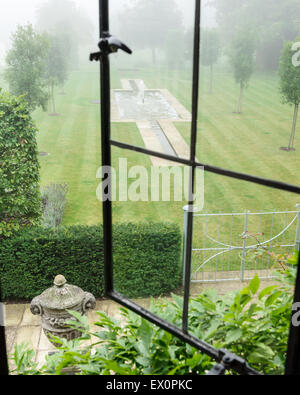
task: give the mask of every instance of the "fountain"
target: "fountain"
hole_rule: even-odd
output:
[[[133,80],[129,80],[132,90],[114,90],[115,99],[121,119],[147,120],[170,119],[179,119],[177,112],[175,110],[159,90],[147,90],[143,81],[141,80],[137,83]]]
[[[138,89],[139,94],[139,98],[140,98],[142,104],[144,104],[145,100],[145,85],[143,81],[144,80],[139,80],[139,86],[138,84],[139,91]]]
[[[180,119],[176,111],[159,90],[149,90],[147,89],[143,80],[128,80],[132,89],[130,90],[114,91],[115,98],[121,119],[127,119],[139,121],[140,120],[148,121],[150,126],[160,143],[165,153],[173,156],[177,156],[175,152],[164,133],[157,120],[164,119]]]

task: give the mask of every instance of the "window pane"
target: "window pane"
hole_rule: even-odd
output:
[[[189,148],[178,130],[177,124],[186,126],[190,130],[191,110],[193,27],[194,1],[189,0],[182,3],[174,0],[152,1],[139,0],[133,3],[113,0],[109,2],[111,7],[111,33],[119,38],[131,48],[133,53],[129,55],[121,51],[111,56],[112,94],[111,102],[112,106],[112,121],[115,126],[116,133],[112,132],[112,138],[127,143],[133,144],[171,155],[189,157]],[[132,141],[131,130],[138,130],[139,138]]]
[[[298,122],[293,132],[293,119],[297,112],[295,106],[299,101],[299,89],[298,81],[300,73],[297,51],[300,47],[298,22],[300,14],[300,5],[290,1],[267,1],[262,4],[256,1],[235,1],[217,0],[212,4],[204,1],[202,7],[200,93],[197,155],[200,162],[298,185],[300,184],[299,171],[300,157],[298,151],[300,147]],[[189,142],[189,130],[183,125],[178,125],[179,129],[186,142]],[[291,50],[292,43],[296,47]]]

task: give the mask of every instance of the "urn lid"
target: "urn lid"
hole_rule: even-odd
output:
[[[83,301],[87,293],[83,291],[80,287],[73,285],[68,284],[64,276],[62,275],[57,275],[54,280],[54,286],[45,290],[42,294],[37,297],[39,302],[41,306],[45,308],[58,310],[71,309]]]

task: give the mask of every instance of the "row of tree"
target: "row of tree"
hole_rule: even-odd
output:
[[[12,35],[12,44],[6,59],[6,68],[4,76],[9,85],[10,93],[17,96],[24,95],[31,110],[41,106],[45,111],[50,100],[52,106],[52,110],[55,114],[55,87],[64,85],[70,70],[79,67],[79,49],[92,41],[93,25],[72,0],[49,0],[43,3],[37,11],[37,18],[36,29],[30,24],[23,26],[18,26],[17,30]],[[88,51],[85,53],[87,59]]]
[[[289,151],[293,149],[300,99],[300,62],[297,57],[300,57],[300,51],[296,52],[300,45],[300,38],[294,38],[294,44],[290,41],[286,41],[281,49],[280,57],[277,66],[280,79],[280,91],[283,103],[289,104],[294,106],[294,113],[291,133],[288,146],[283,148]],[[225,53],[227,54],[234,76],[235,81],[239,84],[240,92],[235,113],[242,114],[242,101],[244,91],[255,69],[255,62],[257,55],[257,35],[248,27],[247,29],[243,28],[232,38],[230,45],[225,48]],[[202,32],[202,42],[201,59],[203,66],[210,66],[210,93],[212,93],[213,79],[213,67],[218,61],[221,54],[221,41],[219,33],[217,29],[207,29]],[[299,45],[294,46],[295,43]]]
[[[243,28],[247,28],[251,32],[255,32],[255,48],[256,56],[255,60],[257,69],[265,71],[277,70],[282,48],[286,41],[291,41],[300,34],[299,28],[300,8],[300,4],[298,0],[284,0],[280,1],[276,0],[212,0],[210,4],[215,8],[218,27],[221,33],[222,45],[224,47],[234,39]]]

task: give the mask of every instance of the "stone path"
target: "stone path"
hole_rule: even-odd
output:
[[[185,158],[189,158],[190,154],[190,150],[187,144],[179,132],[173,122],[191,122],[191,113],[166,89],[149,89],[145,86],[146,90],[160,92],[176,111],[178,115],[178,118],[174,118],[161,120],[157,120],[164,133],[177,156]],[[164,153],[164,150],[154,131],[153,130],[149,121],[145,120],[138,121],[133,119],[121,119],[114,96],[114,90],[111,90],[111,116],[112,122],[117,122],[136,123],[139,130],[146,149]],[[155,157],[150,156],[153,166],[170,166],[179,165],[179,164]],[[127,91],[132,89],[128,79],[121,79],[122,89],[118,89],[115,91]],[[133,80],[138,86],[140,81],[141,80]]]

